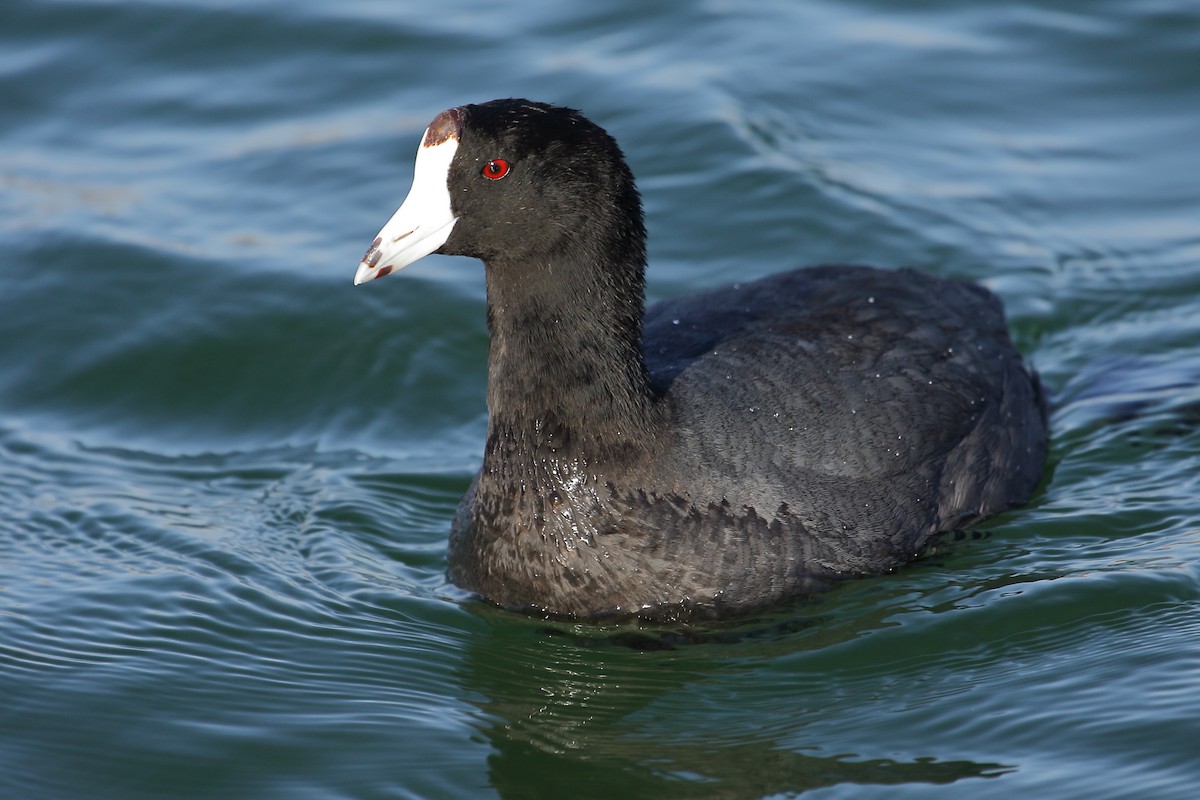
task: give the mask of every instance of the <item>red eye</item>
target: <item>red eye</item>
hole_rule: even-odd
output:
[[[495,159],[487,162],[482,169],[483,176],[492,180],[498,180],[504,177],[509,173],[510,169],[508,162],[502,159]]]

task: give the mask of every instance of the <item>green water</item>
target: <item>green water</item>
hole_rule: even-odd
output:
[[[0,797],[27,798],[665,798],[1193,798],[1200,778],[1200,185],[1200,7],[1149,0],[1043,4],[924,2],[903,10],[882,2],[639,3],[112,2],[5,2],[0,26]],[[617,136],[641,182],[651,239],[650,299],[824,261],[906,265],[983,282],[1005,299],[1016,338],[1055,398],[1049,476],[1032,503],[894,575],[852,583],[769,616],[721,626],[667,630],[554,626],[483,606],[444,582],[448,522],[480,459],[486,423],[482,269],[468,260],[433,257],[380,283],[351,286],[356,261],[407,190],[419,132],[443,107],[513,94],[577,106]]]

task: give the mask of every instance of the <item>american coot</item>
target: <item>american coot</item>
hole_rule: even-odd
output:
[[[916,557],[937,533],[960,529],[1028,499],[1043,473],[1047,426],[1041,391],[1008,338],[1000,301],[978,286],[904,270],[835,265],[806,268],[669,300],[644,310],[645,228],[635,181],[614,139],[573,109],[509,98],[450,109],[434,117],[418,149],[411,192],[368,250],[355,276],[356,285],[386,275],[434,252],[480,258],[485,264],[489,332],[488,431],[482,467],[459,507],[450,534],[449,576],[455,583],[505,607],[556,616],[595,618],[630,615],[659,620],[713,617],[759,608],[846,578],[889,571]]]

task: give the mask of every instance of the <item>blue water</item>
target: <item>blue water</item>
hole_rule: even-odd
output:
[[[827,798],[1193,798],[1200,778],[1200,6],[1162,0],[1105,0],[1091,3],[923,2],[904,10],[878,0],[839,3],[271,2],[8,2],[0,8],[0,790],[2,798],[784,797]],[[484,288],[479,264],[436,256],[380,283],[350,285],[358,258],[406,192],[419,133],[447,106],[515,95],[577,106],[619,138],[640,181],[650,229],[650,299],[824,261],[906,265],[983,282],[1005,299],[1016,339],[1055,398],[1049,477],[1032,502],[895,575],[855,582],[772,615],[722,626],[666,630],[552,625],[480,605],[444,581],[448,520],[480,459],[486,423]]]

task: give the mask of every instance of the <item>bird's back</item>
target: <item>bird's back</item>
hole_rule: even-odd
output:
[[[659,465],[666,480],[673,473],[695,498],[721,499],[770,517],[784,507],[811,535],[875,539],[892,544],[864,560],[907,559],[932,533],[963,526],[1027,499],[1041,475],[1045,434],[1044,410],[1035,378],[1025,369],[1007,334],[1000,301],[981,287],[908,270],[888,271],[864,267],[831,266],[797,270],[758,281],[660,303],[647,311],[644,336],[648,368],[673,410],[677,434],[673,455]],[[850,560],[846,566],[871,571],[892,566]]]

